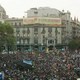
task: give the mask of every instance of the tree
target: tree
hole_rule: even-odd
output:
[[[73,50],[78,49],[80,48],[80,38],[76,38],[72,40],[71,40],[68,45],[69,49]]]
[[[11,25],[7,23],[1,23],[0,21],[0,53],[2,51],[5,46],[7,49],[8,50],[14,47],[16,39],[15,39],[14,35],[14,31]]]

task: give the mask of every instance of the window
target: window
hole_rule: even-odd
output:
[[[36,11],[34,11],[34,14],[38,14],[38,12]]]
[[[16,33],[19,34],[20,30],[19,28],[16,28]]]
[[[55,34],[59,33],[58,32],[58,29],[56,27],[55,29]]]
[[[38,38],[34,38],[34,44],[38,44]]]
[[[20,37],[20,35],[21,34],[17,33],[17,37]]]
[[[20,44],[21,43],[21,39],[19,38],[17,38],[17,44]]]
[[[30,38],[27,39],[27,44],[31,43],[30,42]]]
[[[25,44],[25,39],[23,39],[23,44]]]
[[[46,32],[44,27],[42,30],[42,34],[45,34]]]
[[[52,28],[48,28],[48,32],[51,33],[52,32]]]
[[[21,26],[21,22],[19,22],[19,26]]]
[[[52,34],[50,33],[49,32],[48,37],[52,37]]]
[[[53,40],[49,40],[48,43],[51,43],[49,44],[53,43]]]
[[[45,38],[43,38],[43,44],[46,44]]]
[[[36,26],[34,29],[34,33],[38,33],[38,28]]]
[[[30,33],[30,29],[28,27],[27,32],[28,35]]]
[[[15,26],[17,26],[17,23],[15,21]]]
[[[26,31],[25,30],[24,28],[22,32],[24,35]]]

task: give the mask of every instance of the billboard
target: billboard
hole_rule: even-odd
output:
[[[38,18],[34,17],[36,18],[24,18],[23,20],[23,24],[42,24],[54,26],[60,26],[61,24],[61,19],[59,18],[55,18],[43,17],[36,17]]]

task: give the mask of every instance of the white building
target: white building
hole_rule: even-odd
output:
[[[38,48],[40,50],[43,48],[52,46],[50,47],[52,47],[59,44],[68,44],[68,43],[74,36],[74,34],[75,34],[75,36],[75,37],[78,36],[79,38],[80,28],[80,24],[78,20],[75,20],[77,21],[71,19],[71,15],[69,11],[65,12],[64,13],[64,9],[63,11],[59,11],[59,10],[53,8],[43,7],[36,9],[38,8],[32,8],[29,10],[27,12],[26,16],[21,19],[15,18],[8,19],[10,18],[4,19],[6,18],[6,13],[4,9],[0,6],[1,9],[0,10],[3,12],[0,12],[1,14],[0,13],[1,17],[0,17],[1,19],[0,20],[4,20],[5,19],[5,21],[11,24],[14,29],[14,34],[16,38],[17,42],[16,41],[17,47],[20,50],[34,48]],[[1,13],[4,12],[5,16],[5,17],[2,17],[3,14]],[[77,33],[75,33],[74,32],[75,29],[75,32]],[[73,28],[75,27],[76,29]]]
[[[29,21],[32,21],[29,19],[33,19],[37,18],[38,21],[39,18],[43,18],[43,21],[45,17],[46,19],[44,23],[44,21],[40,22],[36,22],[35,25],[36,23],[40,24],[44,24],[45,35],[44,36],[48,38],[49,38],[48,41],[50,39],[50,35],[52,35],[51,39],[53,39],[52,42],[53,40],[53,44],[51,43],[53,45],[60,44],[64,43],[63,44],[68,42],[70,37],[71,40],[71,34],[72,36],[71,32],[72,30],[71,23],[70,25],[71,19],[70,12],[68,11],[66,12],[62,11],[62,12],[56,9],[52,8],[45,7],[41,7],[41,8],[36,9],[38,8],[31,8],[31,9],[27,11],[27,17],[23,18],[23,24],[27,25],[28,24],[34,24],[34,22],[30,23]],[[48,24],[51,19],[53,20],[52,24],[51,22],[50,25]],[[52,31],[52,33],[50,30],[50,34],[48,30],[49,29],[53,30]],[[44,28],[41,26],[37,28],[42,28],[40,29]],[[43,40],[42,37],[41,40]],[[49,42],[48,45],[50,45]],[[49,37],[48,35],[49,33]]]

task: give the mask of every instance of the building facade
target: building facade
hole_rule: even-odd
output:
[[[26,16],[21,19],[15,18],[11,18],[11,19],[6,17],[6,18],[5,20],[3,17],[3,20],[11,24],[14,29],[14,34],[16,38],[16,40],[17,50],[24,51],[24,50],[28,50],[33,51],[31,50],[37,49],[41,51],[42,50],[46,49],[48,47],[52,48],[59,44],[68,44],[69,41],[74,37],[80,37],[79,32],[80,34],[80,25],[79,21],[74,19],[75,20],[72,20],[71,15],[69,11],[66,12],[57,10],[57,9],[45,7],[39,7],[41,8],[36,9],[38,8],[32,8],[29,10],[27,12]],[[6,14],[4,15],[6,16]]]

